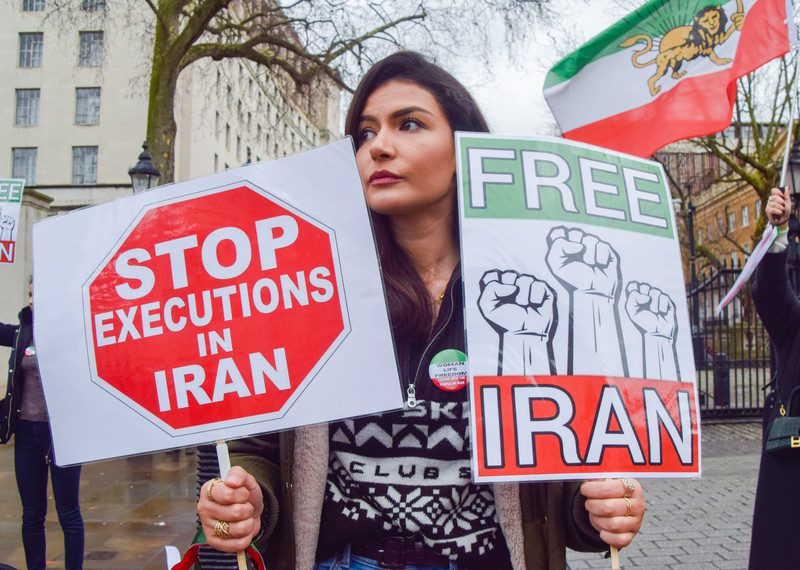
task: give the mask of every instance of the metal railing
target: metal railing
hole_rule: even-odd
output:
[[[771,348],[769,338],[756,312],[747,290],[733,300],[718,316],[715,312],[715,308],[721,298],[726,294],[741,271],[739,267],[725,267],[715,269],[688,292],[687,297],[691,322],[692,338],[697,375],[701,414],[702,418],[743,417],[760,415],[764,400],[764,387],[771,379]]]

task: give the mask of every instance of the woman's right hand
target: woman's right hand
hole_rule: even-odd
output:
[[[253,477],[239,466],[233,466],[225,479],[214,483],[214,479],[206,482],[201,489],[197,509],[205,536],[209,545],[218,551],[229,552],[238,552],[244,550],[258,533],[261,525],[261,516],[264,506],[261,488]],[[225,526],[220,523],[227,523],[227,531],[231,538],[223,538]]]
[[[791,202],[788,193],[788,189],[783,191],[779,188],[773,188],[766,204],[765,211],[768,221],[777,227],[784,224],[788,221],[791,211]]]

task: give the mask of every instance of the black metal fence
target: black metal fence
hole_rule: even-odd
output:
[[[688,292],[687,299],[689,307],[694,353],[697,372],[701,417],[706,418],[760,416],[765,394],[764,387],[771,379],[771,348],[768,336],[758,316],[747,292],[735,299],[718,315],[715,310],[720,300],[728,291],[740,273],[741,267],[724,267],[713,270],[709,276],[701,280]]]

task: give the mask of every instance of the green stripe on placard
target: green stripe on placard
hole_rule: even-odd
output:
[[[465,218],[488,219],[523,219],[557,221],[586,224],[624,230],[671,239],[675,236],[672,218],[672,201],[659,163],[637,159],[566,141],[562,143],[552,139],[509,139],[487,136],[459,135],[461,191]],[[487,151],[504,151],[510,158],[480,157]],[[538,185],[525,183],[533,181],[533,176],[538,177]],[[607,186],[588,190],[601,184]]]
[[[645,34],[656,40],[672,29],[689,24],[693,16],[700,10],[708,6],[718,6],[723,3],[706,0],[652,0],[617,22],[562,59],[549,70],[545,80],[544,90],[570,79],[593,61],[629,48],[621,48],[620,44],[625,40],[639,34]],[[637,47],[644,47],[644,42],[639,42]],[[727,13],[729,21],[732,14]],[[651,52],[654,56],[656,51]]]
[[[21,203],[24,187],[24,180],[18,179],[0,179],[0,202],[7,203]]]

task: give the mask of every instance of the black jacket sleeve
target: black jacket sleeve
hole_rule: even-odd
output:
[[[795,327],[800,321],[800,304],[795,296],[788,278],[786,260],[787,262],[788,249],[780,253],[770,253],[766,255],[757,268],[755,281],[751,288],[751,295],[754,301],[758,314],[774,343],[779,346],[786,343],[794,333]]]
[[[19,325],[15,325],[0,323],[0,346],[12,347],[14,342],[15,335],[18,329],[19,329]]]

